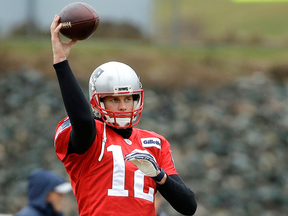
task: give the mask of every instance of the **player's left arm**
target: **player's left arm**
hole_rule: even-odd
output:
[[[187,215],[192,215],[196,212],[197,204],[194,193],[188,188],[179,175],[173,174],[175,175],[167,175],[163,169],[159,167],[155,158],[155,157],[146,150],[135,149],[130,153],[125,156],[125,161],[130,161],[140,169],[144,173],[148,176],[152,178],[157,184],[157,188],[161,194],[171,205],[175,210],[182,214]]]
[[[184,182],[179,175],[167,175],[167,176],[166,180],[164,184],[157,184],[157,189],[165,199],[169,202],[172,207],[180,213],[186,215],[192,215],[196,212],[197,206],[195,195],[191,190]]]

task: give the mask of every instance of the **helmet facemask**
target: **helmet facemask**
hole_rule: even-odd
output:
[[[90,101],[96,117],[99,117],[108,125],[119,129],[130,128],[134,126],[139,122],[143,108],[143,102],[144,94],[143,90],[139,90],[137,91],[136,91],[132,94],[131,93],[127,94],[126,92],[116,94],[106,93],[94,93]],[[133,110],[129,111],[113,111],[106,109],[103,101],[104,97],[109,96],[124,96],[127,95],[131,95],[133,96]]]

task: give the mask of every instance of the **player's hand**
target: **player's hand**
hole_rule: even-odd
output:
[[[66,43],[62,42],[59,35],[60,29],[62,28],[62,24],[58,24],[60,17],[61,16],[55,15],[50,27],[51,38],[53,53],[53,63],[55,64],[60,62],[66,60],[68,56],[73,45],[74,45],[78,42],[76,40],[72,40]]]
[[[135,165],[137,166],[139,170],[140,170],[145,174],[150,177],[156,177],[161,170],[157,164],[157,162],[153,155],[150,154],[147,150],[143,150],[135,149],[130,153],[126,155],[124,160],[126,161],[130,161]]]

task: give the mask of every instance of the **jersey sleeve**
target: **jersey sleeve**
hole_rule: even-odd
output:
[[[69,150],[68,154],[73,153],[82,154],[86,152],[90,147],[95,139],[96,133],[96,128],[93,114],[92,113],[91,107],[87,100],[69,65],[67,60],[53,65],[56,71],[58,81],[62,97],[66,111],[69,117],[70,122],[73,127],[71,132],[70,139]]]
[[[67,154],[69,144],[70,134],[70,133],[72,129],[69,117],[66,117],[66,118],[59,122],[56,128],[54,139],[54,143],[56,154],[60,161],[64,162],[63,161]]]
[[[157,164],[161,167],[159,168],[163,168],[166,174],[169,175],[174,175],[174,174],[178,175],[178,174],[175,167],[174,161],[172,155],[172,151],[170,145],[170,143],[164,138],[162,138],[161,141],[161,151],[159,164]]]

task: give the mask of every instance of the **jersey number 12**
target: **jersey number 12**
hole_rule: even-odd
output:
[[[124,185],[125,187],[125,162],[124,160],[121,146],[117,145],[112,145],[106,148],[108,152],[112,152],[113,158],[113,170],[112,185],[112,189],[108,189],[108,196],[115,196],[128,197],[128,190],[125,190]],[[149,191],[150,192],[146,193],[143,191],[144,187],[144,178],[145,174],[141,171],[137,169],[134,173],[134,197],[136,198],[140,198],[153,202],[154,198],[154,188],[149,187]]]

